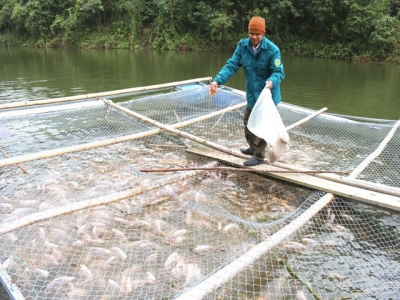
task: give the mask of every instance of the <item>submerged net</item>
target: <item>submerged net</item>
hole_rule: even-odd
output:
[[[141,120],[99,100],[95,106],[30,113],[28,108],[0,114],[0,121],[13,135],[1,139],[0,200],[0,270],[1,279],[9,294],[16,299],[325,299],[398,299],[400,294],[400,214],[394,210],[369,205],[332,195],[326,203],[315,210],[321,199],[329,198],[330,194],[261,174],[240,171],[209,158],[187,151],[192,148],[207,150],[205,146]],[[378,147],[395,125],[394,121],[363,119],[321,114],[290,130],[290,150],[280,159],[279,163],[315,170],[332,170],[350,173]],[[212,99],[208,94],[208,87],[200,83],[165,93],[143,95],[118,105],[161,123],[177,128],[184,124],[179,130],[231,149],[238,149],[245,144],[242,121],[243,106],[209,118],[210,114],[245,102],[244,96],[224,88]],[[397,129],[382,153],[357,176],[366,182],[395,191],[400,187],[400,135]],[[278,108],[285,125],[289,126],[311,115],[314,111],[282,103]],[[185,171],[165,172],[159,169],[181,168]],[[149,169],[160,170],[150,174]]]

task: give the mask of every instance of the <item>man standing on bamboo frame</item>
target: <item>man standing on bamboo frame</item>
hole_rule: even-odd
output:
[[[247,124],[252,110],[259,96],[264,88],[271,89],[272,98],[276,106],[281,101],[280,84],[285,76],[281,56],[280,50],[275,44],[265,37],[265,19],[261,17],[255,16],[250,20],[248,28],[249,36],[248,38],[240,40],[232,56],[222,68],[211,84],[209,91],[212,96],[216,95],[218,87],[224,84],[238,71],[240,67],[243,67],[247,82],[246,87],[246,94],[247,106],[243,118],[245,137],[249,147],[239,149],[244,154],[252,157],[244,162],[244,166],[252,166],[264,163],[266,142],[249,131]]]

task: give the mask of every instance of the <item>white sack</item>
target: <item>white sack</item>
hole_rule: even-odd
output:
[[[279,113],[272,99],[271,92],[269,88],[264,88],[257,101],[250,115],[247,126],[250,131],[258,137],[264,139],[267,144],[266,150],[268,153],[270,163],[274,162],[282,156],[288,148],[289,136],[283,123]]]

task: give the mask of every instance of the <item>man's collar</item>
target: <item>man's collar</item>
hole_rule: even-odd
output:
[[[257,48],[260,47],[264,49],[268,48],[267,47],[266,42],[267,40],[265,36],[264,35],[258,46],[257,47]],[[251,44],[250,38],[247,38],[247,46],[253,47],[252,42]]]

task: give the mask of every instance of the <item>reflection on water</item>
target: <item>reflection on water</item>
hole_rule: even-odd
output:
[[[217,52],[191,51],[187,52],[171,51],[127,50],[82,50],[70,49],[66,50],[42,49],[16,49],[0,48],[0,59],[2,63],[0,70],[0,102],[28,101],[143,86],[203,77],[214,77],[230,56],[230,52],[221,53]],[[286,55],[284,59],[286,77],[282,83],[282,95],[285,102],[316,109],[328,106],[328,112],[366,117],[398,120],[400,113],[400,66],[383,64],[373,64],[322,59],[302,58]],[[245,90],[245,77],[241,70],[228,81],[227,85],[241,90]]]

